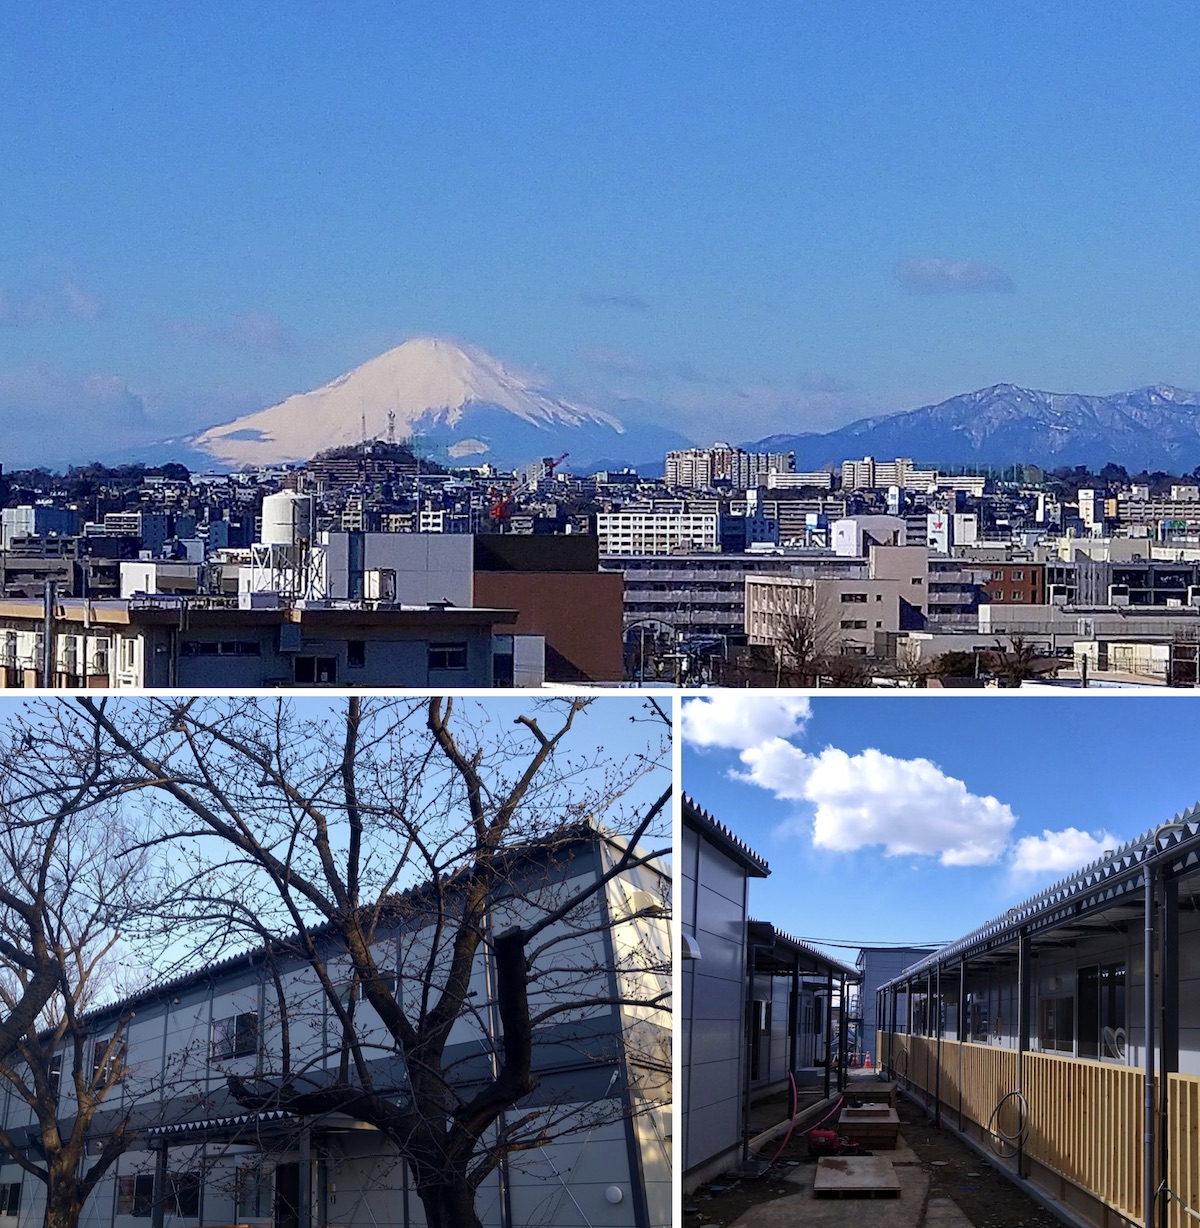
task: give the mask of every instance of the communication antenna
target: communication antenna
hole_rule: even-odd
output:
[[[363,444],[368,443],[367,435],[367,431],[365,413],[365,409],[361,413],[361,424],[362,436],[361,436]]]
[[[388,424],[387,431],[387,441],[389,445],[395,445],[396,441],[395,434],[395,426],[396,414],[394,409],[389,409],[387,413],[387,420]]]

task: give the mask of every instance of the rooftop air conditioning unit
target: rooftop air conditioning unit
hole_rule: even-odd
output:
[[[394,569],[371,569],[364,572],[363,580],[363,595],[365,600],[389,603],[396,601],[396,573]]]

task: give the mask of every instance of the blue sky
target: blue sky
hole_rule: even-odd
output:
[[[278,3],[169,6],[133,1],[118,6],[6,5],[0,15],[0,417],[12,459],[79,459],[121,442],[180,434],[314,387],[412,334],[446,334],[480,345],[561,391],[631,418],[648,417],[701,439],[828,427],[865,413],[905,408],[1002,379],[1057,390],[1105,392],[1161,380],[1199,388],[1200,114],[1194,104],[1195,7],[1182,3],[918,3],[717,5],[698,0],[494,3]],[[32,410],[51,431],[20,430]]]
[[[1200,706],[1172,697],[1098,696],[1094,699],[914,696],[813,698],[732,693],[684,701],[683,788],[768,860],[773,874],[751,884],[752,914],[805,938],[896,943],[953,940],[1090,860],[1200,801],[1200,783],[1188,750],[1200,735]]]

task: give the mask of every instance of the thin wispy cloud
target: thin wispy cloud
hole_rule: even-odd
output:
[[[107,373],[94,373],[81,377],[45,364],[0,370],[0,416],[4,419],[6,455],[14,463],[50,463],[61,467],[64,459],[76,460],[102,458],[125,446],[148,442],[159,430],[148,414],[144,400],[122,377]]]
[[[286,354],[295,350],[294,341],[288,329],[277,317],[269,313],[246,313],[226,323],[217,323],[197,319],[171,321],[171,329],[179,336],[201,341],[210,345],[265,354]]]
[[[910,294],[976,293],[1008,293],[1015,290],[1015,284],[1006,272],[993,265],[972,260],[952,260],[941,258],[906,259],[895,266],[895,276],[901,287]]]
[[[620,293],[616,294],[586,291],[578,295],[580,304],[588,307],[609,309],[628,312],[645,313],[649,311],[649,303],[641,296],[631,293]]]
[[[581,348],[577,352],[580,358],[588,365],[607,374],[624,377],[647,378],[657,378],[661,373],[659,369],[645,357],[639,354],[607,346],[590,346]]]
[[[54,287],[20,291],[0,287],[0,326],[14,328],[34,327],[66,320],[94,321],[103,314],[103,303],[99,296],[76,281],[68,280]]]

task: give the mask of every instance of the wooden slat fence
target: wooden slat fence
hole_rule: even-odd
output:
[[[1026,1152],[1048,1167],[1094,1193],[1125,1216],[1139,1221],[1142,1217],[1144,1072],[1135,1068],[1053,1055],[1030,1053],[1025,1054],[1025,1095],[1031,1109]]]
[[[1024,1054],[1024,1093],[1030,1109],[1024,1153],[1084,1188],[1131,1220],[1142,1219],[1142,1125],[1144,1073],[1137,1069],[1060,1056],[1030,1053]],[[940,1095],[943,1114],[953,1121],[961,1107],[963,1118],[986,1130],[998,1103],[1007,1093],[1018,1089],[1018,1053],[1013,1049],[949,1040],[942,1040]],[[1170,1104],[1172,1139],[1172,1188],[1191,1206],[1200,1211],[1200,1079],[1172,1075],[1174,1091]],[[932,1097],[936,1088],[937,1046],[936,1038],[898,1034],[892,1038],[895,1074]],[[1007,1134],[1015,1134],[1019,1125],[1016,1107],[1010,1099],[997,1124]],[[1175,1203],[1170,1228],[1200,1228],[1200,1220],[1190,1220]],[[887,1036],[880,1037],[881,1053],[887,1053]]]
[[[1173,1194],[1200,1217],[1200,1077],[1173,1074],[1168,1077],[1168,1132],[1170,1160],[1167,1183]],[[1198,1228],[1200,1219],[1188,1215],[1174,1198],[1169,1198],[1169,1228]]]

